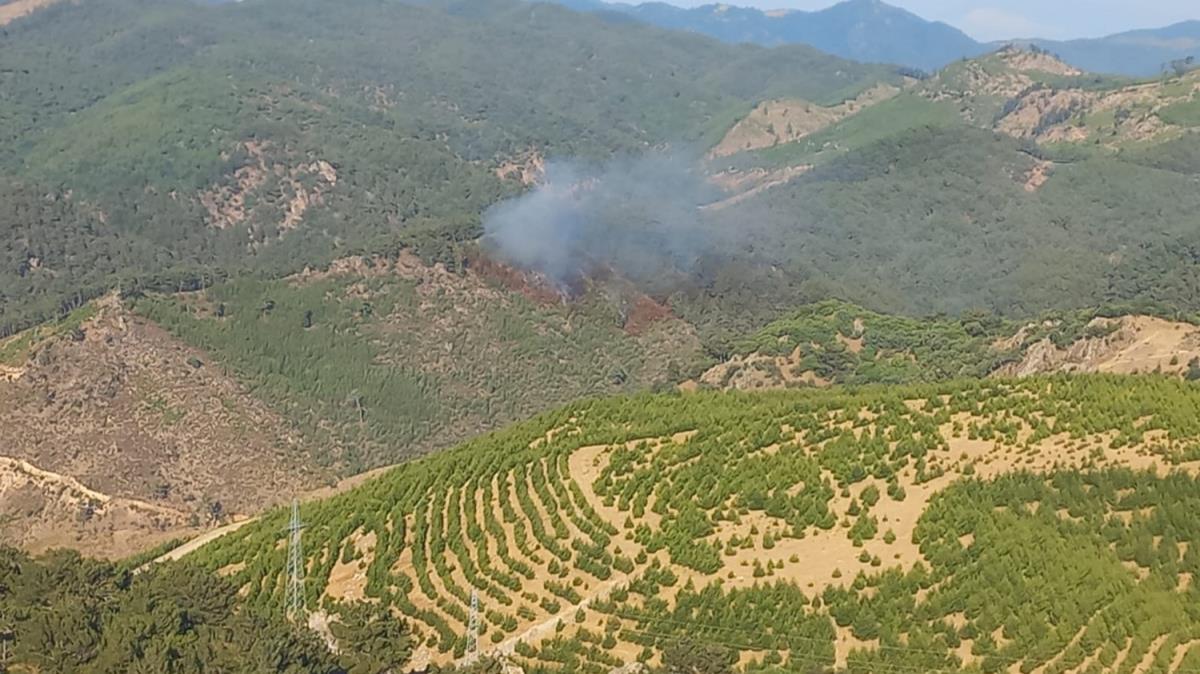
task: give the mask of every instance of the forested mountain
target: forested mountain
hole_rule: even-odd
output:
[[[217,362],[238,375],[260,397],[295,421],[320,463],[336,466],[341,473],[353,473],[440,449],[481,432],[580,397],[671,387],[705,358],[695,328],[653,300],[631,288],[606,285],[567,303],[553,287],[538,285],[507,269],[471,269],[459,274],[441,267],[430,268],[408,254],[395,259],[371,258],[344,261],[329,271],[277,281],[241,280],[220,284],[203,293],[138,299],[133,310],[207,352]]]
[[[469,3],[263,2],[206,6],[180,0],[93,0],[51,6],[8,25],[0,49],[0,115],[5,119],[0,146],[4,254],[0,328],[8,333],[119,284],[125,289],[198,287],[220,276],[247,272],[278,276],[355,252],[381,251],[400,242],[423,243],[429,255],[476,234],[482,209],[514,189],[493,171],[515,159],[532,156],[604,157],[670,141],[684,143],[710,140],[760,98],[788,94],[834,103],[889,74],[886,69],[855,65],[802,46],[783,50],[724,46],[709,39],[639,26],[616,26],[557,7],[502,0]]]
[[[631,18],[654,25],[706,34],[731,43],[754,43],[769,46],[804,44],[857,61],[893,63],[932,72],[960,59],[977,57],[1008,42],[980,43],[956,28],[941,22],[929,21],[904,10],[876,0],[845,0],[818,11],[782,10],[766,11],[723,3],[684,8],[662,2],[628,3],[593,0],[559,0],[563,4],[582,10],[598,12],[618,20]],[[1148,77],[1173,69],[1175,63],[1184,66],[1188,58],[1200,58],[1200,22],[1189,21],[1157,29],[1138,30],[1097,38],[1058,41],[1013,34],[1010,40],[1026,46],[1036,46],[1060,55],[1066,62],[1087,71]]]
[[[1161,28],[1130,31],[1099,38],[1058,41],[1039,39],[1030,42],[1057,54],[1069,63],[1090,71],[1141,76],[1148,76],[1181,68],[1193,67],[1195,59],[1200,59],[1200,21],[1188,21]]]
[[[1038,49],[1006,48],[929,74],[856,63],[803,46],[731,46],[707,37],[517,0],[258,0],[221,4],[160,0],[85,0],[46,6],[5,24],[0,42],[0,398],[0,530],[39,550],[55,542],[109,553],[249,515],[175,552],[183,563],[148,564],[162,549],[114,563],[0,550],[0,670],[18,672],[385,672],[403,669],[602,674],[640,662],[652,673],[1200,671],[1197,617],[1200,378],[1200,73],[1181,68],[1153,81],[1087,74]],[[303,545],[293,547],[280,503],[334,476],[382,468],[301,507]],[[305,614],[285,621],[289,550],[299,558]],[[481,661],[469,663],[470,626],[477,623]],[[894,16],[876,2],[840,7]]]
[[[799,276],[775,284],[825,289],[816,293],[851,299],[871,308],[917,314],[983,308],[1018,317],[1051,308],[1077,308],[1129,300],[1156,302],[1195,312],[1197,222],[1195,192],[1200,78],[1193,72],[1163,80],[1131,81],[1087,75],[1046,54],[1009,48],[976,60],[958,63],[897,93],[833,114],[800,100],[765,101],[718,146],[723,180],[753,187],[730,208],[724,203],[704,212],[718,232],[737,222],[755,246],[752,255],[782,272],[795,270]]]
[[[0,344],[1,391],[17,457],[103,493],[169,507],[160,535],[217,503],[243,514],[324,477],[392,464],[583,396],[668,388],[701,375],[722,386],[730,357],[791,356],[743,344],[801,305],[837,297],[882,314],[975,316],[1017,327],[1052,310],[1066,316],[1114,304],[1129,312],[1191,316],[1198,310],[1197,73],[1146,82],[1084,74],[1042,52],[1006,49],[917,80],[798,47],[729,46],[701,37],[517,2],[332,5],[310,0],[282,13],[272,0],[213,6],[131,0],[52,5],[8,26],[0,104],[16,124],[5,128],[3,313],[6,330],[53,315],[116,287],[115,312],[103,320],[68,315],[41,340],[26,332]],[[974,337],[910,368],[904,361],[929,333],[921,329],[890,363],[808,362],[803,371],[836,382],[939,380],[955,374],[983,375],[1025,353],[992,354]],[[250,424],[263,432],[245,442],[244,459],[263,465],[269,489],[223,484],[208,454],[215,445],[201,429],[232,433]],[[528,242],[555,244],[523,259],[489,223],[508,211]],[[124,433],[108,461],[77,450],[84,437]],[[105,426],[115,411],[137,422],[137,433]],[[560,213],[553,194],[564,187],[575,205]],[[173,447],[170,460],[150,459],[156,446]],[[290,460],[311,473],[282,475]]]
[[[4,60],[15,64],[0,99],[14,123],[4,147],[6,252],[3,321],[10,332],[117,285],[125,292],[196,288],[233,275],[280,276],[358,253],[387,253],[407,244],[424,257],[460,267],[485,211],[532,179],[545,161],[597,162],[612,155],[665,147],[709,149],[752,110],[763,111],[771,142],[729,162],[739,168],[793,171],[786,183],[694,218],[703,245],[670,281],[652,278],[644,289],[689,317],[731,315],[710,302],[735,301],[740,288],[757,288],[734,332],[755,329],[795,304],[836,295],[882,310],[920,312],[985,308],[1014,315],[1126,299],[1191,302],[1187,238],[1192,235],[1193,80],[1185,76],[1150,91],[1136,84],[1088,77],[1047,57],[1011,51],[954,65],[927,81],[905,84],[887,69],[859,66],[801,47],[723,46],[700,37],[578,15],[559,7],[498,0],[467,6],[449,3],[332,6],[315,0],[279,13],[270,0],[212,7],[156,2],[152,11],[133,0],[98,0],[50,7],[9,25]],[[625,235],[585,241],[599,257],[622,257],[638,246],[639,208],[623,210]],[[765,112],[771,101],[795,101],[805,112],[788,120]],[[842,233],[869,230],[876,247],[860,248]],[[1038,255],[1064,251],[1075,265],[1055,265]],[[942,236],[913,235],[932,217]],[[1081,233],[1070,228],[1076,218],[1092,223]]]
[[[931,22],[902,9],[876,0],[846,0],[816,11],[786,10],[768,11],[722,3],[685,8],[662,2],[635,4],[601,2],[597,0],[559,0],[565,5],[579,9],[632,18],[654,25],[706,34],[730,43],[752,43],[770,46],[805,44],[842,57],[864,62],[893,63],[932,72],[955,60],[984,53],[989,49],[952,26],[939,22]]]

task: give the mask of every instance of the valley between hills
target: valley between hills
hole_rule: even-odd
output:
[[[1200,670],[1200,526],[1200,75],[1178,58],[1155,76],[1088,72],[1033,42],[994,45],[935,69],[858,62],[803,44],[731,44],[619,12],[510,0],[251,0],[227,4],[180,0],[0,1],[0,353],[0,673],[159,672],[619,674],[1183,673]],[[891,12],[880,3],[851,2],[842,11]]]

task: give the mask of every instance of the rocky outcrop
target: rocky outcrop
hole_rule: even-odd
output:
[[[1200,356],[1200,327],[1149,316],[1127,316],[1113,319],[1096,317],[1088,326],[1090,332],[1107,334],[1080,338],[1061,349],[1048,338],[1029,344],[1020,360],[1004,365],[992,374],[1003,377],[1022,377],[1055,372],[1108,372],[1126,374],[1157,372],[1181,375],[1192,360]]]

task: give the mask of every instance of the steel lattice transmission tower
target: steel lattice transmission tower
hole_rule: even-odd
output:
[[[467,661],[475,661],[478,657],[479,616],[478,613],[478,590],[472,590],[471,598],[467,638],[466,655]]]
[[[288,577],[285,601],[286,613],[289,620],[295,621],[303,619],[305,610],[304,585],[304,558],[302,550],[301,533],[303,526],[301,521],[298,500],[293,499],[291,518],[286,529],[289,533],[288,565],[287,570]]]

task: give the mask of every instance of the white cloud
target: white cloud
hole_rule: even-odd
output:
[[[979,40],[988,41],[1029,37],[1056,37],[1055,31],[1015,12],[991,7],[981,7],[968,11],[959,23],[959,28]]]

